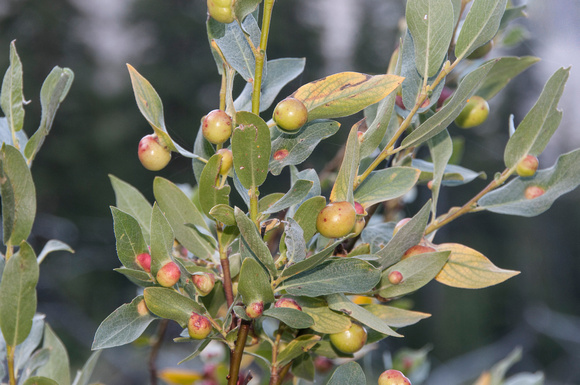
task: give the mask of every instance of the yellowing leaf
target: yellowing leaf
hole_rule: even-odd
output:
[[[378,102],[399,87],[404,78],[394,75],[377,75],[373,76],[354,72],[344,72],[331,75],[304,85],[291,96],[302,101],[308,109],[309,115],[309,121],[326,118],[334,118],[348,116],[360,111],[368,106]]]
[[[518,274],[519,271],[501,269],[496,266],[487,258],[482,254],[475,250],[460,244],[449,243],[436,246],[438,251],[451,251],[448,261],[435,279],[441,283],[453,287],[473,289],[483,288],[500,283]]]
[[[204,377],[201,373],[195,371],[184,369],[167,368],[160,371],[159,378],[168,383],[168,384],[183,385],[192,385]]]

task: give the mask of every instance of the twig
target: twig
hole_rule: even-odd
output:
[[[157,373],[156,360],[160,349],[163,342],[163,338],[165,334],[168,325],[169,319],[163,319],[160,323],[157,330],[155,340],[153,341],[152,348],[150,354],[148,363],[150,375],[150,381],[151,385],[158,385],[157,377]]]

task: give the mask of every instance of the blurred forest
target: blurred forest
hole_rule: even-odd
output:
[[[0,72],[8,67],[9,42],[14,39],[24,67],[24,94],[32,103],[26,107],[25,132],[34,132],[40,120],[39,92],[43,80],[55,64],[75,71],[75,82],[32,169],[39,201],[39,213],[32,241],[37,250],[49,239],[62,239],[76,250],[75,255],[56,253],[42,263],[39,287],[39,309],[67,344],[73,365],[79,365],[89,356],[93,335],[100,322],[117,307],[135,297],[135,286],[111,269],[118,267],[109,207],[115,203],[107,174],[112,174],[136,186],[152,201],[152,180],[158,174],[178,183],[194,184],[190,160],[176,156],[164,171],[155,174],[144,169],[137,159],[137,142],[152,130],[137,109],[125,63],[130,63],[154,85],[163,100],[170,135],[186,148],[192,148],[202,115],[217,107],[220,80],[205,35],[206,6],[203,0],[56,0],[52,1],[0,0]],[[524,358],[514,370],[546,371],[547,384],[580,384],[580,243],[577,238],[580,225],[580,190],[560,198],[548,212],[532,219],[481,213],[458,219],[437,234],[436,243],[459,242],[477,249],[502,268],[519,270],[523,273],[498,286],[478,291],[451,289],[435,282],[412,296],[417,310],[430,313],[434,316],[402,331],[407,337],[401,340],[388,339],[379,346],[390,352],[405,346],[418,349],[430,343],[433,374],[428,384],[458,384],[482,371],[520,345],[524,348]],[[286,96],[301,84],[338,71],[384,72],[398,37],[399,21],[406,5],[403,0],[281,0],[275,3],[268,58],[307,57],[306,71],[279,95]],[[460,131],[465,138],[465,167],[492,175],[501,168],[509,113],[519,122],[534,103],[549,75],[559,67],[580,62],[580,4],[573,0],[546,2],[537,0],[528,7],[529,18],[518,22],[528,36],[524,43],[495,55],[534,55],[543,58],[491,101],[492,119],[473,131]],[[136,344],[104,352],[96,378],[109,385],[145,382],[147,348]],[[564,120],[546,153],[540,159],[541,168],[551,167],[558,154],[580,146],[579,113],[575,103],[580,86],[575,67],[562,100]],[[480,180],[443,194],[441,204],[447,207],[464,203],[485,185]],[[324,142],[309,166],[320,170],[344,142],[345,130]],[[160,356],[160,367],[174,365],[185,355],[175,352],[169,339]],[[417,201],[406,208],[410,216],[425,201],[428,191],[419,189]],[[358,117],[341,121],[348,128]]]

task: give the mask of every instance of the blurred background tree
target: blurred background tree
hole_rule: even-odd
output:
[[[151,131],[136,107],[125,65],[128,61],[150,80],[164,101],[166,120],[171,134],[184,148],[191,148],[203,114],[217,106],[220,80],[205,37],[206,5],[202,0],[98,0],[59,0],[55,1],[5,0],[0,3],[0,68],[7,69],[9,42],[15,38],[24,68],[25,97],[34,101],[26,109],[28,134],[40,115],[39,92],[42,81],[54,65],[71,67],[77,77],[33,170],[38,192],[40,214],[34,232],[36,248],[52,237],[68,242],[77,250],[76,255],[56,254],[43,263],[39,292],[39,307],[69,347],[73,364],[86,360],[96,327],[119,303],[134,298],[134,287],[112,269],[118,266],[109,207],[115,199],[107,174],[113,174],[152,196],[152,173],[142,168],[136,156],[138,140]],[[528,219],[483,213],[462,218],[441,230],[435,239],[440,243],[452,240],[475,247],[501,267],[523,271],[521,275],[501,285],[480,291],[457,290],[434,283],[414,297],[417,309],[434,314],[432,318],[404,330],[405,340],[388,339],[380,346],[391,352],[403,346],[419,348],[430,342],[435,370],[429,384],[460,384],[461,374],[472,375],[506,355],[515,345],[523,345],[525,358],[516,370],[546,370],[548,384],[580,383],[580,302],[580,247],[577,231],[580,221],[580,192],[576,191],[559,199],[551,210],[539,217]],[[280,95],[287,95],[299,85],[331,73],[348,70],[372,73],[384,72],[397,39],[406,2],[390,0],[282,0],[276,3],[268,57],[307,57],[306,71]],[[528,34],[529,40],[497,54],[535,55],[543,59],[491,101],[491,108],[501,112],[477,130],[464,131],[467,167],[490,175],[501,168],[509,114],[514,112],[517,123],[534,103],[548,75],[558,66],[579,63],[580,4],[573,0],[529,3],[528,19],[520,21],[518,33]],[[101,357],[101,379],[110,384],[136,383],[147,376],[143,364],[148,350],[136,346],[109,350]],[[580,83],[573,70],[561,103],[565,115],[560,129],[540,161],[542,168],[552,166],[556,153],[578,148],[580,111],[574,106]],[[180,183],[194,184],[189,160],[176,156],[160,174]],[[328,140],[310,164],[319,170],[338,150],[344,136]],[[453,199],[443,194],[442,204],[453,206],[464,202],[482,187],[476,182],[454,190]],[[159,358],[170,366],[184,356],[172,348]],[[412,214],[417,206],[410,203],[407,214]]]

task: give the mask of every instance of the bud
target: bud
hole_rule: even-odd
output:
[[[397,285],[402,282],[403,278],[403,276],[401,272],[397,271],[393,271],[388,274],[388,281],[393,285]]]
[[[254,319],[260,317],[263,313],[264,309],[264,305],[263,301],[255,301],[251,303],[246,307],[246,315],[251,318]]]
[[[527,155],[517,163],[516,168],[516,173],[521,177],[529,177],[534,176],[538,168],[539,164],[538,158],[532,155]]]
[[[412,219],[410,218],[402,218],[395,226],[393,232],[393,236],[407,223]]]
[[[136,263],[145,271],[150,274],[151,268],[151,255],[147,253],[142,253],[138,255],[137,255],[135,259],[136,259]]]
[[[277,308],[290,308],[302,311],[302,309],[294,299],[288,298],[279,298],[281,299],[277,300],[274,306]]]
[[[535,186],[531,185],[533,186],[529,186],[525,189],[524,194],[525,198],[529,200],[534,199],[544,194],[545,190],[541,187],[539,186]]]
[[[410,248],[406,251],[405,252],[402,257],[401,260],[403,260],[412,256],[425,253],[436,252],[434,248],[426,246],[419,245],[415,245]]]
[[[145,302],[145,300],[141,300],[138,304],[137,307],[137,311],[140,316],[144,316],[148,314],[149,314],[149,312]]]
[[[404,376],[402,372],[397,370],[391,369],[383,372],[380,376],[378,381],[378,385],[412,385],[408,378]]]
[[[189,335],[192,339],[196,339],[199,340],[204,339],[208,336],[212,329],[211,323],[206,317],[193,312],[188,321],[187,327]]]
[[[158,284],[164,287],[170,287],[174,285],[179,281],[181,274],[180,270],[178,266],[175,262],[169,262],[164,265],[161,268],[157,273],[156,278]]]

